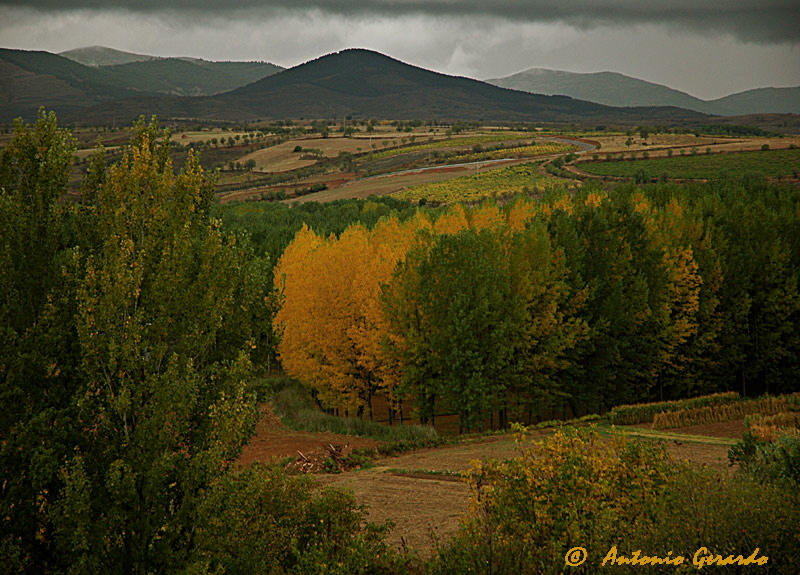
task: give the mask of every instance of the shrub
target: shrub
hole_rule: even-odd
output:
[[[673,557],[680,555],[686,558],[684,568],[691,566],[684,572],[673,566],[664,566],[659,568],[633,567],[631,573],[676,573],[697,571],[691,564],[696,553],[704,547],[713,555],[748,557],[758,548],[758,557],[768,557],[767,565],[750,567],[722,566],[712,572],[748,573],[757,571],[767,573],[794,574],[800,562],[800,533],[796,527],[800,518],[800,498],[787,496],[787,488],[776,484],[762,484],[745,475],[737,475],[727,478],[712,470],[688,466],[681,468],[659,498],[653,512],[652,521],[640,523],[640,532],[631,535],[626,553],[641,549],[651,555],[664,556],[671,550]]]
[[[762,483],[773,482],[782,482],[790,485],[792,490],[800,486],[800,437],[797,433],[785,432],[779,433],[774,441],[767,441],[759,438],[748,430],[741,440],[729,450],[728,457],[731,464],[738,464],[745,474]]]
[[[511,461],[478,463],[471,469],[467,478],[471,491],[469,515],[464,526],[454,539],[439,549],[439,556],[432,565],[431,573],[554,574],[563,572],[565,552],[576,546],[587,548],[590,557],[603,557],[615,542],[636,530],[655,503],[660,489],[675,471],[663,446],[656,444],[630,441],[620,435],[609,442],[603,441],[595,429],[573,429],[558,430],[549,438],[524,445],[522,434],[518,437],[522,454]],[[583,566],[570,569],[570,573],[592,573],[597,565],[588,561]]]
[[[272,573],[321,574],[400,573],[404,561],[383,540],[391,524],[378,525],[367,523],[365,510],[356,504],[352,493],[328,489],[316,493],[307,477],[287,477],[281,469],[256,466],[229,474],[211,489],[203,501],[196,537],[200,551],[190,573],[220,573],[233,574]]]
[[[618,435],[605,442],[594,430],[560,430],[547,439],[522,446],[522,454],[511,461],[476,464],[467,477],[471,492],[469,513],[461,530],[452,540],[439,547],[439,555],[428,565],[431,575],[462,573],[496,575],[526,573],[546,574],[600,572],[603,560],[615,547],[619,556],[632,557],[637,550],[644,556],[684,558],[682,566],[660,565],[612,566],[623,573],[694,573],[693,558],[705,546],[708,555],[749,557],[758,548],[757,557],[769,557],[764,572],[792,574],[800,562],[800,500],[779,483],[759,483],[747,475],[725,476],[716,471],[672,462],[662,444],[637,442]],[[565,556],[577,546],[586,549],[588,559],[580,566],[566,567]],[[735,567],[725,566],[725,572],[742,573]]]

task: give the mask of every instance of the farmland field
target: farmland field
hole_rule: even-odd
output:
[[[800,149],[784,149],[778,150],[745,152],[734,154],[724,154],[708,155],[704,154],[677,156],[679,157],[619,161],[582,163],[579,168],[584,172],[595,175],[633,178],[644,171],[651,177],[657,177],[665,173],[669,178],[688,179],[702,179],[715,178],[725,175],[732,177],[739,177],[750,174],[759,174],[766,177],[796,177],[800,166]]]
[[[379,152],[374,155],[374,159],[379,159],[418,151],[437,150],[452,148],[467,148],[480,145],[480,146],[505,142],[521,142],[526,139],[530,139],[530,134],[513,132],[501,132],[491,134],[479,134],[456,137],[433,141],[433,137],[430,142],[399,148],[391,149]]]
[[[449,181],[455,178],[473,176],[477,173],[482,173],[497,166],[507,166],[514,165],[524,162],[524,160],[504,160],[491,162],[480,162],[472,164],[451,165],[406,171],[365,178],[346,181],[341,186],[331,186],[326,190],[289,201],[302,203],[312,201],[325,202],[343,199],[366,198],[370,196],[380,196],[393,194],[419,186],[424,186],[432,183]]]
[[[495,197],[524,192],[541,192],[565,185],[565,180],[539,173],[535,164],[528,163],[517,166],[513,166],[458,178],[442,182],[421,185],[412,187],[397,194],[398,198],[411,201],[432,200],[439,202],[448,203],[463,201],[474,201],[489,197]]]

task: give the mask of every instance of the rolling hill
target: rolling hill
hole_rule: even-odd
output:
[[[0,49],[0,122],[10,122],[19,115],[28,120],[35,118],[39,106],[54,110],[61,114],[71,114],[90,106],[134,96],[137,91],[118,84],[100,69],[88,67],[58,55],[46,52]]]
[[[80,116],[80,110],[105,103],[124,99],[163,95],[201,96],[218,94],[250,83],[281,70],[278,66],[262,62],[212,62],[188,58],[158,58],[132,54],[95,47],[84,52],[80,50],[70,53],[73,59],[47,52],[0,49],[0,122],[9,122],[18,115],[31,120],[40,106],[73,116]],[[90,65],[75,61],[79,57]],[[121,61],[126,63],[100,64]]]
[[[200,96],[220,94],[254,82],[264,77],[280,71],[284,69],[271,63],[254,61],[248,62],[213,62],[196,58],[182,57],[167,58],[131,53],[97,46],[63,52],[59,54],[84,65],[102,69],[114,83],[127,86],[142,93],[151,92],[173,95]]]
[[[352,49],[326,55],[219,96],[198,98],[140,99],[99,106],[86,112],[101,120],[130,118],[157,113],[162,116],[190,118],[210,118],[233,121],[261,119],[312,118],[332,118],[350,116],[354,118],[468,120],[489,121],[642,123],[646,120],[673,124],[701,119],[701,114],[675,108],[616,108],[562,96],[543,96],[502,88],[469,78],[449,76],[410,65],[370,50]]]
[[[739,115],[769,113],[800,113],[800,87],[790,88],[759,88],[713,100],[703,100],[671,88],[613,72],[576,73],[538,68],[533,68],[507,77],[487,80],[490,84],[533,93],[552,95],[564,95],[612,106],[673,106],[714,115]]]
[[[203,96],[220,94],[251,83],[282,69],[271,64],[259,62],[214,62],[177,58],[166,58],[109,66],[101,68],[116,82],[142,92],[155,92],[164,94],[188,96]]]

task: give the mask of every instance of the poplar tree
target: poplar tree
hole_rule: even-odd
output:
[[[160,131],[156,123],[140,123],[120,163],[110,167],[93,205],[85,206],[99,243],[73,249],[65,280],[74,286],[79,359],[75,397],[83,438],[60,471],[64,486],[60,497],[53,502],[56,537],[62,551],[72,558],[72,571],[141,573],[177,568],[192,562],[198,507],[205,489],[229,469],[254,430],[256,401],[247,388],[254,337],[245,320],[259,306],[265,306],[249,255],[210,215],[213,189],[192,154],[176,176],[170,158],[169,133]]]

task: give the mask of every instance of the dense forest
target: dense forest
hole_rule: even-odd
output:
[[[599,412],[621,403],[674,399],[729,390],[752,396],[796,391],[800,365],[800,295],[797,288],[800,265],[800,193],[796,187],[772,185],[759,178],[698,184],[619,185],[610,192],[590,185],[573,195],[557,190],[542,200],[520,198],[502,206],[489,202],[468,209],[460,205],[434,210],[389,209],[391,203],[372,201],[290,209],[282,205],[229,207],[226,221],[251,229],[254,242],[274,257],[282,253],[274,272],[274,285],[283,303],[275,318],[284,370],[315,390],[324,404],[354,414],[365,411],[373,393],[388,393],[396,402],[412,396],[423,420],[443,412],[460,414],[464,428],[481,429],[495,412],[500,424],[535,409],[568,407],[573,413]],[[273,224],[282,217],[293,218],[292,231],[307,222],[286,249]]]
[[[748,395],[796,391],[800,366],[800,190],[754,178],[693,185],[623,185],[610,190],[587,186],[577,193],[551,192],[546,198],[432,209],[388,199],[291,206],[277,204],[216,206],[212,182],[192,154],[182,167],[171,163],[169,133],[141,120],[119,160],[107,163],[102,148],[91,159],[78,197],[67,195],[75,142],[53,115],[42,112],[34,126],[19,122],[0,158],[0,397],[4,408],[0,421],[0,564],[10,573],[400,573],[410,560],[384,543],[385,526],[371,525],[351,494],[317,489],[273,466],[239,467],[236,459],[253,434],[259,411],[253,380],[276,364],[313,390],[323,406],[366,416],[372,394],[382,393],[428,420],[443,410],[459,413],[464,430],[504,424],[547,406],[594,413],[625,402],[680,398],[729,389]],[[661,469],[663,456],[623,447],[630,469]],[[661,485],[687,486],[663,473],[642,487],[649,501],[660,501]],[[767,510],[781,494],[777,488],[751,501]],[[627,488],[628,467],[620,468],[619,489]],[[501,468],[486,476],[493,481],[509,475]],[[628,492],[620,491],[620,507],[628,508]],[[578,441],[559,439],[558,450]],[[448,572],[446,556],[435,572]]]

